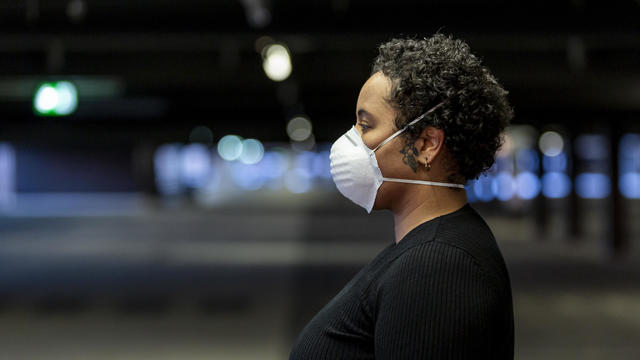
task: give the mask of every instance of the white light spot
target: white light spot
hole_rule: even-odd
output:
[[[261,142],[255,139],[247,139],[242,142],[242,152],[239,159],[242,163],[250,165],[255,164],[261,161],[264,155],[264,148]]]
[[[46,113],[52,111],[58,104],[59,100],[58,93],[54,87],[49,84],[44,84],[46,85],[41,86],[36,93],[35,98],[34,105],[36,110],[41,113]]]
[[[75,87],[71,82],[63,81],[56,84],[55,89],[57,91],[58,101],[56,106],[54,110],[56,114],[61,115],[66,115],[70,114],[76,110],[77,104],[77,92]]]
[[[266,47],[264,53],[263,68],[267,76],[274,81],[282,81],[288,78],[292,71],[292,67],[290,55],[286,47],[280,44],[273,44]]]
[[[238,159],[242,153],[243,144],[241,138],[235,135],[225,135],[219,142],[217,148],[218,148],[218,152],[221,158],[228,161],[232,161]]]
[[[547,131],[540,136],[539,141],[539,147],[542,153],[547,156],[551,157],[555,156],[559,154],[563,151],[564,143],[562,136],[558,133],[554,131]]]
[[[287,127],[287,133],[291,140],[296,141],[303,141],[307,139],[311,135],[312,131],[312,125],[309,119],[302,116],[298,116],[293,118],[288,122]]]

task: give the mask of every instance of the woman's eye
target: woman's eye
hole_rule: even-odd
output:
[[[359,125],[363,131],[370,128],[368,125],[360,123]]]

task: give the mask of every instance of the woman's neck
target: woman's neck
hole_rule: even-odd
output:
[[[399,243],[406,234],[419,225],[434,218],[453,212],[464,206],[467,202],[466,192],[463,190],[453,190],[449,188],[432,186],[420,186],[408,191],[402,199],[391,209],[394,215],[395,242]]]

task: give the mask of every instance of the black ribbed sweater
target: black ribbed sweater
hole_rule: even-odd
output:
[[[290,353],[290,360],[339,359],[376,359],[380,360],[425,359],[513,359],[514,335],[512,301],[510,282],[504,261],[491,231],[480,215],[467,203],[456,211],[428,221],[411,230],[400,242],[387,246],[367,265],[327,304],[315,316],[300,333]]]

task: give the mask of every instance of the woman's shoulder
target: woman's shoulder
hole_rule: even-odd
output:
[[[491,229],[475,210],[469,207],[466,211],[459,212],[453,216],[446,216],[441,218],[431,234],[417,241],[396,258],[388,269],[390,273],[387,277],[397,277],[392,273],[405,272],[423,272],[432,276],[447,276],[463,272],[477,273],[481,276],[490,278],[492,282],[503,283],[508,280],[508,275],[503,257]]]
[[[385,274],[380,278],[377,286],[378,294],[403,292],[412,287],[419,287],[427,293],[434,291],[442,291],[463,292],[469,290],[488,289],[492,294],[510,295],[510,284],[509,277],[500,257],[479,255],[468,249],[449,242],[440,241],[436,238],[430,241],[416,245],[408,249],[395,259],[386,270]]]
[[[438,237],[443,241],[448,240],[451,238],[460,238],[477,237],[481,236],[493,239],[494,237],[492,232],[489,226],[484,219],[468,202],[465,206],[458,211],[441,217],[438,229]]]
[[[408,248],[392,262],[378,284],[378,296],[386,294],[405,293],[410,289],[422,292],[426,295],[433,291],[439,291],[445,288],[455,292],[462,288],[480,286],[492,287],[491,282],[480,262],[470,253],[464,249],[448,243],[432,240]]]
[[[410,231],[406,238],[407,242],[414,244],[419,244],[437,241],[457,247],[468,251],[469,240],[476,239],[481,241],[491,243],[496,241],[490,228],[477,211],[467,203],[461,208],[453,212],[438,217],[422,224]]]
[[[463,273],[468,275],[473,274],[498,287],[503,287],[508,284],[509,278],[504,259],[491,230],[484,220],[468,203],[463,208],[424,224],[413,230],[408,237],[402,240],[399,244],[402,248],[397,253],[392,254],[393,258],[381,277],[379,286],[388,281],[394,282],[403,278],[416,280],[416,276],[422,274],[421,279],[445,279],[451,276],[458,276]]]
[[[459,249],[472,257],[481,264],[494,261],[503,262],[502,255],[493,232],[487,223],[477,211],[467,204],[464,211],[457,214],[457,216],[443,217],[439,223],[436,232],[430,241],[453,247]]]
[[[397,257],[390,268],[392,271],[401,269],[408,270],[415,268],[425,269],[428,268],[436,268],[440,270],[457,267],[461,265],[474,267],[480,265],[480,263],[474,254],[464,248],[452,243],[440,240],[437,236],[430,240],[411,247]]]

